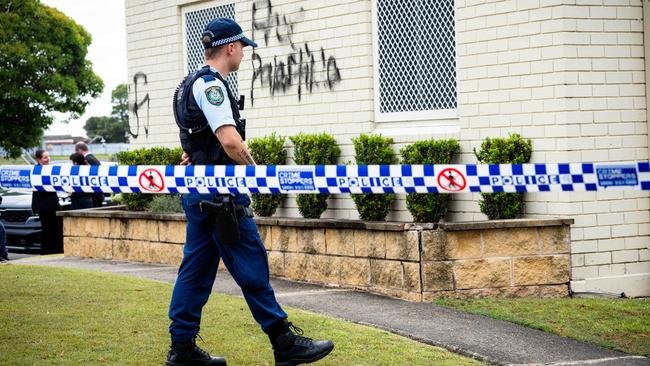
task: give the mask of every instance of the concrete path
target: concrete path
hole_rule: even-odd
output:
[[[414,303],[350,290],[328,288],[278,279],[272,279],[278,300],[283,305],[307,310],[379,328],[484,361],[502,365],[595,365],[599,366],[650,365],[650,359],[617,352],[506,322],[491,319],[425,303]],[[23,258],[10,262],[14,264],[29,264],[95,270],[173,283],[176,277],[177,267],[168,266],[86,259],[57,256]],[[224,272],[219,272],[213,291],[230,295],[241,296],[239,289],[230,276]]]

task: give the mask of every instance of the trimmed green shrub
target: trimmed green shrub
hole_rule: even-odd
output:
[[[400,151],[402,158],[402,164],[450,164],[454,156],[460,152],[460,145],[455,139],[441,140],[430,139],[416,142],[416,143],[403,147]],[[448,209],[449,194],[431,193],[409,193],[406,198],[407,208],[413,217],[415,222],[438,222],[446,216]]]
[[[512,219],[518,217],[523,210],[524,205],[522,192],[517,192],[509,193],[500,192],[496,193],[481,193],[482,199],[479,203],[480,210],[491,220],[500,219]]]
[[[286,138],[274,133],[268,136],[250,139],[248,145],[252,156],[256,163],[260,165],[286,165],[287,159],[287,152],[284,147]],[[286,195],[282,194],[252,194],[252,207],[256,215],[261,216],[272,216],[281,203],[286,199]]]
[[[340,149],[334,137],[327,133],[313,134],[307,134],[301,133],[297,135],[289,138],[294,145],[294,160],[297,165],[321,165],[336,164],[340,153]]]
[[[123,151],[116,154],[117,159],[120,165],[176,165],[180,163],[181,157],[183,152],[181,148],[151,147],[153,148],[145,148],[129,151]],[[144,210],[148,209],[150,202],[154,199],[154,194],[125,193],[121,195],[121,201],[126,205],[128,210]]]
[[[302,133],[298,135],[290,137],[290,139],[294,145],[294,160],[297,165],[323,165],[336,164],[338,158],[340,154],[340,149],[332,136],[326,133],[316,134],[306,134]],[[319,218],[327,208],[327,199],[330,194],[298,194],[296,199],[299,211],[304,218]]]
[[[378,164],[387,165],[397,163],[397,157],[391,146],[393,143],[393,139],[379,135],[362,134],[357,138],[353,138],[352,140],[355,151],[355,157],[357,165],[369,165]],[[384,221],[395,198],[395,194],[377,194],[369,193],[367,194],[353,194],[352,198],[356,206],[362,220],[373,221]]]
[[[524,140],[519,134],[514,134],[507,138],[486,138],[481,146],[481,150],[477,152],[474,148],[474,153],[480,163],[487,164],[523,164],[529,162],[532,154],[532,144],[530,140]],[[488,216],[489,219],[510,219],[515,218],[520,215],[523,210],[524,204],[522,192],[510,193],[498,192],[500,193],[482,193],[482,199],[479,203],[481,212]]]
[[[180,195],[174,194],[158,194],[160,195],[155,195],[149,205],[149,211],[156,213],[182,213],[183,211]]]
[[[329,194],[297,194],[296,200],[300,214],[305,218],[320,218],[323,212],[325,212],[328,206],[327,201]]]

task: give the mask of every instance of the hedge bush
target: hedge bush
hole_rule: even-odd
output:
[[[365,165],[380,164],[387,165],[397,163],[397,157],[391,146],[393,143],[393,139],[379,135],[362,134],[357,138],[353,138],[352,140],[355,151],[355,157],[357,165]],[[362,220],[373,221],[384,221],[389,211],[391,205],[395,198],[395,194],[369,194],[353,194],[352,198],[357,208],[359,215]]]
[[[156,213],[180,213],[184,212],[182,207],[180,195],[176,194],[156,194],[153,198],[149,205],[149,211]]]
[[[250,139],[248,145],[252,156],[256,163],[260,165],[286,165],[287,161],[287,152],[284,147],[286,138],[273,133],[269,136]],[[252,194],[252,206],[256,215],[261,216],[272,216],[281,203],[286,199],[286,195],[282,194]]]
[[[474,153],[480,163],[487,164],[523,164],[529,162],[532,154],[532,144],[530,140],[524,140],[519,134],[514,134],[507,138],[486,138],[482,144],[479,152],[474,149]],[[522,213],[524,205],[523,196],[523,192],[509,193],[498,192],[500,193],[482,193],[482,199],[479,203],[481,212],[488,216],[489,219],[511,219],[517,217]]]
[[[450,164],[454,156],[460,152],[460,145],[455,139],[441,140],[430,139],[416,142],[416,143],[403,147],[400,151],[402,158],[402,164]],[[407,208],[413,217],[415,222],[438,222],[446,216],[448,209],[449,194],[431,193],[409,193],[406,198]]]
[[[290,137],[290,139],[294,145],[294,160],[297,165],[321,165],[336,164],[341,151],[332,135],[326,133],[316,134],[306,134],[302,133],[298,135]],[[327,199],[330,194],[298,194],[296,199],[299,211],[304,218],[319,218],[327,208]]]
[[[116,154],[119,165],[179,165],[183,151],[179,148],[152,147],[154,148],[145,148],[128,151],[123,151]],[[148,209],[150,204],[155,196],[152,194],[126,193],[121,195],[121,200],[126,206],[128,210],[144,210]]]

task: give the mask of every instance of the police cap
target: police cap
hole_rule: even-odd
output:
[[[258,45],[253,41],[245,37],[241,27],[234,21],[228,18],[216,18],[206,25],[201,39],[205,49],[212,48],[237,41],[241,41],[246,45],[254,47]]]

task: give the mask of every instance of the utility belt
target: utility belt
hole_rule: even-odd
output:
[[[245,206],[235,204],[232,196],[228,195],[215,196],[212,201],[204,200],[200,201],[199,206],[201,212],[208,214],[212,223],[219,231],[221,241],[226,244],[237,244],[240,240],[239,221],[246,217],[254,217],[252,208]]]

